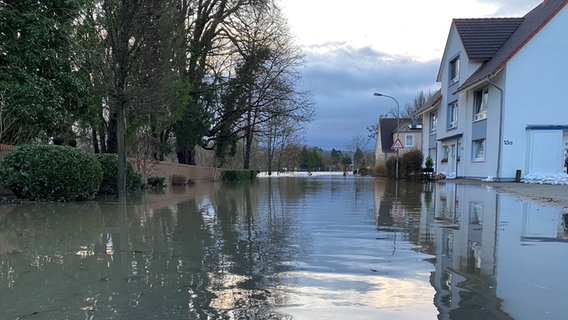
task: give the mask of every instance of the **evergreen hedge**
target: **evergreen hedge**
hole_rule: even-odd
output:
[[[118,159],[117,154],[96,154],[95,158],[99,161],[103,171],[103,177],[97,194],[117,194]],[[135,171],[131,163],[127,162],[126,181],[126,186],[128,191],[140,190],[142,182],[141,181],[141,174]]]
[[[255,179],[257,174],[258,174],[258,171],[254,170],[224,170],[221,175],[221,180],[224,181],[238,181],[253,180]]]
[[[147,181],[147,185],[148,189],[161,189],[166,187],[166,177],[158,176],[151,176],[153,177],[148,177]]]
[[[93,199],[98,190],[102,179],[103,173],[100,163],[92,156],[79,149],[67,146],[49,145],[24,145],[16,148],[6,155],[0,164],[0,184],[9,189],[19,198],[25,198],[30,200],[53,201],[68,201]]]

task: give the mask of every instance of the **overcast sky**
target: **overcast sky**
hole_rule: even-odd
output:
[[[399,0],[395,1],[379,0],[352,0],[348,1],[312,0],[279,0],[297,44],[304,50],[305,64],[301,86],[312,91],[316,109],[315,119],[307,126],[304,143],[311,147],[317,146],[326,150],[337,149],[343,150],[355,136],[368,136],[367,127],[376,123],[380,114],[385,114],[397,105],[392,99],[372,96],[375,91],[394,96],[402,109],[421,91],[427,92],[439,88],[436,77],[451,23],[452,18],[521,17],[543,0]],[[369,141],[366,149],[374,149],[375,141]]]

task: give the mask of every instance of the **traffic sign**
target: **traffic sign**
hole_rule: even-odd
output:
[[[391,148],[393,150],[399,149],[403,149],[404,148],[404,144],[403,146],[401,139],[397,137]]]

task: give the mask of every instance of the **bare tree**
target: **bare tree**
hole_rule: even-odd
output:
[[[345,148],[349,150],[350,152],[354,153],[357,149],[364,150],[366,149],[370,139],[369,137],[366,137],[360,134],[356,134],[358,135],[353,136],[351,140],[345,145]]]
[[[268,175],[271,175],[274,169],[278,170],[282,169],[282,165],[285,154],[285,148],[290,145],[299,143],[299,124],[288,119],[276,117],[267,122],[265,131],[263,137],[264,147],[266,158],[266,166]]]
[[[255,137],[271,130],[269,122],[275,119],[287,119],[298,123],[309,121],[313,115],[313,106],[308,92],[297,91],[295,86],[300,75],[298,70],[303,58],[299,49],[293,44],[284,19],[276,6],[267,5],[262,7],[248,7],[236,12],[224,30],[227,37],[235,48],[237,65],[233,77],[228,81],[216,110],[213,124],[208,132],[207,147],[216,149],[219,156],[234,154],[233,148],[237,140],[243,140],[243,168],[250,168],[251,150]]]

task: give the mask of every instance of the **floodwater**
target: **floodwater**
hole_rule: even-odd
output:
[[[149,192],[130,196],[124,203],[110,198],[86,203],[57,203],[0,205],[0,319],[391,319],[567,319],[568,276],[568,246],[562,220],[563,210],[520,200],[483,186],[448,183],[420,183],[396,182],[378,178],[332,175],[310,176],[259,178],[256,182],[243,184],[201,183],[192,187],[170,188],[161,193]]]

